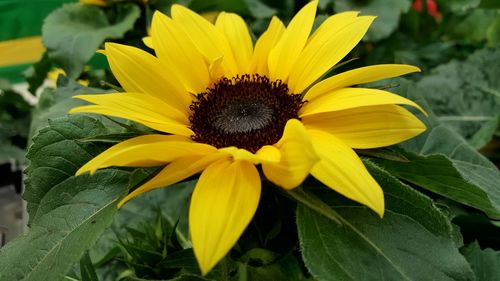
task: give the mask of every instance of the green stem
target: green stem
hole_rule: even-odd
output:
[[[304,191],[301,187],[290,190],[285,193],[293,198],[297,202],[311,209],[333,221],[340,225],[342,224],[341,220],[342,220],[341,216],[331,208],[331,207],[311,193]]]

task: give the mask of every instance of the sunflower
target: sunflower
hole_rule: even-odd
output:
[[[423,132],[426,126],[401,105],[407,105],[423,110],[414,102],[386,91],[352,86],[419,71],[417,67],[397,64],[368,66],[341,73],[322,80],[323,76],[356,46],[375,18],[371,16],[358,16],[358,12],[345,12],[331,16],[310,36],[318,1],[312,1],[303,7],[286,27],[278,18],[272,18],[268,28],[254,45],[244,20],[236,14],[222,12],[214,24],[181,5],[172,5],[171,18],[157,11],[154,15],[149,43],[157,56],[133,47],[106,42],[104,51],[113,73],[126,92],[108,94],[75,96],[92,104],[73,108],[70,113],[93,113],[129,119],[154,129],[159,133],[140,136],[118,143],[91,160],[77,171],[77,175],[112,166],[131,166],[138,167],[165,166],[158,174],[126,196],[118,206],[152,189],[168,186],[201,172],[191,199],[189,214],[190,234],[195,255],[203,274],[209,272],[228,252],[237,241],[256,212],[261,191],[260,167],[266,179],[285,190],[296,188],[310,174],[333,190],[372,209],[382,217],[384,210],[384,198],[381,188],[368,172],[354,150],[381,147],[399,143]]]

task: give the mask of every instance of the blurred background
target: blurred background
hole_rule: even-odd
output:
[[[272,16],[276,15],[286,23],[308,1],[302,0],[90,0],[84,1],[56,0],[0,0],[0,245],[23,232],[27,224],[21,195],[24,169],[27,163],[25,154],[31,138],[55,111],[54,106],[66,97],[58,96],[56,89],[58,75],[62,74],[84,86],[111,89],[118,84],[110,74],[104,56],[95,53],[105,41],[125,43],[151,51],[144,45],[142,38],[147,36],[153,12],[157,9],[168,14],[172,3],[180,3],[202,14],[208,21],[214,21],[219,11],[236,12],[244,17],[256,38],[265,30]],[[377,19],[359,46],[346,58],[345,63],[334,71],[342,71],[365,65],[387,63],[403,63],[417,65],[423,72],[407,77],[438,120],[462,136],[473,146],[498,165],[500,157],[499,146],[500,78],[500,0],[320,0],[315,27],[332,14],[348,10],[358,10],[363,14],[376,15]],[[398,88],[399,81],[379,86],[389,88]],[[41,109],[51,108],[51,113],[42,113]]]

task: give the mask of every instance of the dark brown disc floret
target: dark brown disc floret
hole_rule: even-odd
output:
[[[286,122],[291,119],[299,119],[298,112],[303,103],[300,95],[289,93],[288,86],[280,81],[270,81],[267,77],[254,74],[221,79],[205,92],[198,94],[197,99],[190,106],[192,113],[190,117],[191,128],[194,133],[192,137],[195,141],[212,145],[218,148],[233,146],[255,152],[263,146],[276,143],[282,136]]]

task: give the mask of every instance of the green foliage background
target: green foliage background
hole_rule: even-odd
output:
[[[39,88],[49,69],[54,66],[64,69],[68,77],[60,76],[56,89],[45,88],[34,108],[18,97],[8,82],[0,82],[0,162],[15,158],[20,163],[27,162],[25,199],[28,204],[30,232],[0,249],[0,280],[132,280],[468,280],[500,280],[500,174],[499,170],[500,58],[500,2],[493,0],[436,0],[441,17],[426,14],[427,2],[423,1],[423,12],[415,11],[410,0],[321,0],[315,27],[333,13],[352,9],[379,16],[363,41],[345,60],[356,59],[334,70],[338,72],[365,65],[381,63],[406,63],[421,66],[423,73],[371,84],[413,99],[429,111],[429,118],[421,117],[429,128],[425,134],[394,147],[359,152],[370,172],[383,188],[386,202],[386,216],[381,220],[369,210],[332,192],[313,179],[308,179],[294,194],[286,194],[265,181],[263,197],[255,218],[230,254],[207,276],[201,277],[191,249],[187,227],[187,212],[190,195],[196,179],[145,194],[119,210],[115,208],[117,201],[131,189],[155,173],[156,169],[108,169],[97,172],[95,176],[73,176],[79,167],[114,143],[146,132],[147,128],[125,121],[92,116],[67,116],[68,109],[80,103],[72,95],[109,92],[120,88],[107,67],[94,53],[106,41],[123,43],[149,50],[142,43],[155,8],[168,14],[172,2],[181,3],[200,13],[225,10],[239,13],[246,19],[255,37],[260,35],[273,15],[277,15],[286,23],[306,1],[278,0],[181,0],[121,1],[109,0],[106,7],[67,4],[54,11],[45,19],[42,31],[47,53],[26,75],[32,92]],[[77,79],[89,79],[89,88],[77,84]],[[28,142],[27,160],[23,154]],[[307,204],[296,203],[297,197]]]

